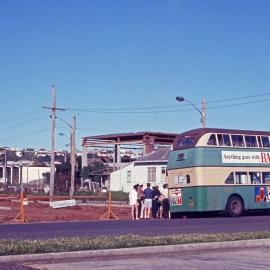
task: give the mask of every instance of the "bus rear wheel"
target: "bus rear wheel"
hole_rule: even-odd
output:
[[[227,203],[226,212],[229,216],[234,217],[238,217],[242,215],[244,208],[243,203],[240,197],[236,196],[231,196],[233,197],[230,197]]]

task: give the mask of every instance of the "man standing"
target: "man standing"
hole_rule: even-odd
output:
[[[133,220],[138,219],[139,219],[138,216],[138,195],[137,191],[138,189],[138,185],[134,185],[132,190],[130,191],[129,196],[129,203],[131,207],[131,215]]]
[[[149,183],[147,183],[147,187],[144,191],[145,200],[144,201],[145,218],[150,218],[150,216],[152,205],[153,190],[149,187],[151,187],[151,184]]]
[[[159,188],[160,187],[156,186],[154,187],[153,188],[153,193],[152,197],[153,195],[152,204],[152,214],[153,218],[156,218],[159,211],[160,203],[159,198],[161,194],[160,190],[159,192]]]

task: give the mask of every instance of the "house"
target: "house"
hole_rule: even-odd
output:
[[[39,180],[43,179],[43,174],[48,173],[50,172],[50,168],[49,166],[41,165],[37,165],[32,162],[24,161],[26,162],[15,162],[9,161],[8,160],[7,165],[0,165],[0,183],[7,183],[13,185],[19,185],[21,182],[26,183],[30,182],[34,180]]]
[[[152,186],[158,186],[162,190],[163,184],[167,183],[166,170],[168,158],[168,154],[171,148],[167,146],[158,148],[151,153],[144,156],[135,161],[130,163],[126,166],[121,169],[115,171],[110,174],[110,191],[121,191],[128,192],[132,189],[134,184],[143,184],[145,187],[148,182],[152,184]]]

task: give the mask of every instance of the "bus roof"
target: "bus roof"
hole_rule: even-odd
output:
[[[188,147],[179,146],[177,144],[180,138],[187,137],[194,137],[193,144],[189,146],[190,147],[195,146],[198,141],[204,134],[209,133],[213,133],[232,134],[236,134],[255,135],[270,136],[270,131],[265,131],[245,130],[231,129],[213,128],[197,128],[199,129],[195,129],[184,132],[176,136],[173,147],[174,150],[186,148]]]

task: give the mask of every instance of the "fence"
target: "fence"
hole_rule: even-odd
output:
[[[14,218],[14,220],[18,220],[23,223],[32,220],[28,215],[27,206],[29,202],[34,203],[44,203],[50,202],[50,205],[53,205],[53,202],[57,202],[56,200],[63,203],[65,199],[67,203],[72,201],[70,200],[91,201],[104,201],[105,209],[105,213],[101,214],[99,219],[119,219],[112,211],[112,199],[111,192],[107,192],[105,197],[100,195],[96,196],[39,196],[29,195],[21,191],[19,195],[0,195],[0,201],[5,201],[16,202],[18,205],[18,214]],[[8,210],[8,207],[5,208]],[[4,207],[6,206],[2,206],[2,208]],[[44,217],[44,221],[46,220]]]

